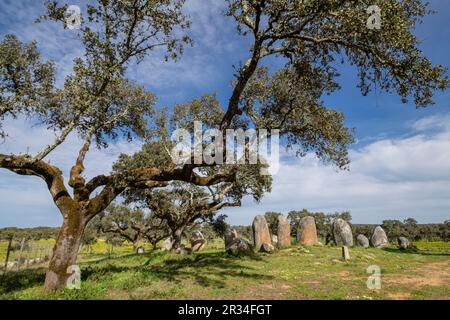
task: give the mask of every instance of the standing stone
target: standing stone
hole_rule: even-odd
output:
[[[257,215],[254,219],[252,226],[253,230],[254,242],[254,246],[256,251],[260,251],[263,244],[271,244],[271,238],[267,222],[264,216],[260,215]]]
[[[278,221],[277,240],[278,240],[277,245],[279,248],[288,247],[291,245],[291,236],[290,238],[291,228],[288,219],[283,215],[279,215],[278,217]]]
[[[358,246],[366,248],[369,247],[369,240],[365,235],[361,234],[359,234],[356,239],[357,244]]]
[[[342,256],[345,261],[350,260],[350,257],[349,250],[347,246],[342,246]]]
[[[388,245],[388,240],[387,236],[385,232],[382,228],[381,226],[377,226],[374,231],[373,236],[372,234],[371,240],[372,246],[377,247],[383,247]]]
[[[163,251],[168,251],[172,250],[173,243],[173,239],[170,237],[168,238],[167,239],[163,241],[162,248]]]
[[[237,230],[228,228],[225,232],[224,235],[225,248],[227,248],[234,240],[238,238]]]
[[[353,236],[352,231],[349,224],[344,220],[340,218],[338,218],[334,220],[332,227],[333,235],[336,245],[341,246],[353,246]]]
[[[191,248],[193,252],[202,250],[205,246],[206,244],[206,240],[203,235],[200,231],[194,231],[191,235],[190,240]]]
[[[402,249],[407,249],[410,245],[410,243],[408,239],[404,237],[399,237],[397,240],[398,244],[401,250]]]
[[[297,240],[299,244],[308,246],[315,245],[318,243],[317,233],[315,221],[314,217],[310,216],[309,216],[301,218],[299,223],[299,227],[297,231]]]

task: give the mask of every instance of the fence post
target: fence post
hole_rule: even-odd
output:
[[[4,266],[4,274],[6,274],[7,270],[7,268],[10,252],[13,238],[11,237],[9,240],[7,249],[5,261]]]
[[[17,270],[20,270],[20,268],[22,257],[23,252],[25,243],[25,238],[22,238],[20,249],[18,261],[17,268]]]

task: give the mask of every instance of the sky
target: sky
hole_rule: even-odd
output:
[[[286,212],[304,209],[330,213],[346,210],[351,211],[354,223],[380,223],[386,219],[403,219],[414,216],[420,223],[441,222],[450,218],[450,91],[438,92],[432,107],[417,109],[412,103],[402,104],[398,96],[375,91],[364,98],[356,87],[357,80],[355,70],[347,65],[339,66],[341,90],[323,98],[326,105],[344,113],[347,127],[355,128],[357,142],[350,147],[350,171],[343,171],[321,164],[312,154],[300,159],[283,152],[279,171],[273,178],[272,192],[256,203],[251,199],[245,199],[241,208],[230,208],[223,211],[231,224],[250,224],[254,216],[269,211]],[[237,34],[233,20],[222,15],[225,2],[221,0],[187,0],[185,11],[190,15],[192,23],[190,34],[194,41],[193,47],[188,48],[178,62],[162,62],[160,53],[156,52],[128,71],[128,76],[156,94],[158,98],[157,105],[170,107],[177,103],[182,103],[207,93],[215,93],[223,105],[230,96],[234,68],[248,58],[248,41]],[[73,59],[83,53],[74,32],[52,23],[33,24],[34,19],[43,13],[42,1],[1,0],[0,5],[0,38],[9,33],[15,34],[23,41],[36,40],[44,58],[55,60],[58,72],[57,83],[61,84],[65,76],[70,73]],[[23,177],[0,169],[0,227],[12,226],[23,227],[61,225],[62,218],[54,205],[43,181],[35,177]],[[450,68],[450,9],[446,0],[433,0],[430,7],[438,12],[426,19],[414,33],[420,38],[422,51],[434,63]],[[0,153],[17,153],[36,152],[53,140],[55,134],[23,118],[5,120],[4,124],[9,136],[0,146]],[[120,153],[131,154],[139,149],[141,144],[118,141],[105,150],[91,150],[86,159],[86,177],[108,173]],[[82,143],[76,136],[72,135],[47,159],[61,168],[66,178]],[[85,1],[72,0],[66,3],[78,5],[85,10]]]

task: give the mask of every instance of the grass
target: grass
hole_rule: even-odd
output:
[[[187,257],[159,251],[151,252],[141,256],[127,254],[120,249],[112,257],[103,253],[83,254],[79,263],[82,270],[82,290],[66,290],[53,294],[45,294],[42,288],[45,275],[45,268],[10,272],[0,280],[0,299],[450,299],[450,243],[415,243],[416,248],[402,251],[392,246],[384,249],[368,248],[350,248],[351,260],[345,262],[341,260],[340,247],[316,246],[307,248],[296,246],[278,251],[272,254],[256,254],[245,257],[232,257],[214,247]],[[378,265],[381,269],[381,290],[368,290],[366,282],[369,275],[366,270],[369,265]]]

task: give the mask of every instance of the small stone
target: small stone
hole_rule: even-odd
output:
[[[194,252],[202,250],[206,245],[206,240],[203,235],[200,231],[194,231],[191,235],[190,240],[191,248]]]
[[[232,242],[238,238],[237,230],[228,228],[225,232],[224,236],[225,248],[227,248]]]
[[[191,252],[193,251],[189,248],[187,248],[183,245],[180,245],[175,251],[175,253],[184,255],[189,254],[193,253]]]
[[[233,255],[237,255],[242,253],[246,254],[250,252],[252,248],[249,242],[243,239],[237,238],[232,241],[226,248],[226,252]]]
[[[334,220],[332,227],[334,241],[335,241],[336,245],[341,246],[353,246],[353,236],[351,228],[349,224],[344,220],[340,218],[338,218]]]
[[[145,248],[141,246],[136,249],[136,253],[139,255],[141,255],[145,254]]]
[[[356,237],[356,241],[358,246],[366,248],[369,247],[369,240],[365,235],[361,234],[360,234]]]
[[[350,257],[349,250],[347,246],[342,246],[342,258],[346,261],[350,259]]]
[[[278,239],[277,235],[272,235],[271,237],[273,245],[277,245],[278,243]]]
[[[399,237],[397,240],[398,244],[401,250],[402,249],[407,249],[410,245],[410,244],[409,240],[405,237]]]

